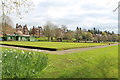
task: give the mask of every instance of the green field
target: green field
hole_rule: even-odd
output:
[[[73,48],[77,48],[90,47],[95,46],[108,45],[108,43],[75,43],[61,42],[28,42],[22,41],[24,42],[20,41],[3,41],[1,42],[0,43],[0,44],[4,44],[17,45],[27,46],[40,47],[47,48],[51,48],[59,50],[69,49]]]
[[[56,77],[63,78],[94,78],[92,77],[97,78],[114,78],[118,77],[118,50],[117,46],[113,46],[111,47],[110,47],[98,49],[91,50],[79,52],[70,54],[62,55],[48,55],[49,59],[49,64],[45,71],[40,74],[39,76],[42,77],[51,77],[58,78]]]
[[[48,64],[46,68],[40,72],[36,73],[36,75],[32,77],[43,78],[118,78],[118,46],[112,46],[110,47],[102,48],[85,51],[81,51],[81,52],[67,54],[63,55],[47,54],[48,59]],[[37,52],[35,53],[46,55],[46,54]],[[21,52],[21,50],[17,50],[19,55],[19,52]],[[30,55],[27,52],[30,52],[28,51],[24,51],[27,53],[26,54]],[[3,50],[7,49],[9,48],[3,48]],[[13,50],[15,49],[11,49],[9,50]],[[29,65],[28,66],[29,68]]]

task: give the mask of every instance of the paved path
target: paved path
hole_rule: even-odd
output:
[[[117,45],[119,44],[112,44],[110,45],[99,46],[93,47],[82,48],[72,49],[65,50],[57,51],[52,51],[44,50],[32,49],[19,47],[10,46],[0,45],[0,47],[12,48],[17,49],[23,50],[34,51],[46,53],[57,54],[57,55],[61,55],[69,53],[73,53],[76,52],[89,50],[94,49],[107,47]]]

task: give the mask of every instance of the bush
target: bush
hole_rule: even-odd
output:
[[[45,55],[33,52],[29,52],[25,51],[27,52],[22,51],[10,50],[5,49],[7,50],[2,51],[2,77],[5,78],[28,78],[35,77],[35,76],[37,73],[42,71],[47,65],[47,56]]]
[[[39,37],[41,38],[36,38],[37,41],[48,41],[48,38],[46,37]]]

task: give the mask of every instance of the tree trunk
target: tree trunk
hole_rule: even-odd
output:
[[[100,43],[100,40],[98,38],[98,43]]]
[[[51,41],[53,41],[53,37],[51,37]]]
[[[48,37],[48,42],[50,42],[50,37]]]

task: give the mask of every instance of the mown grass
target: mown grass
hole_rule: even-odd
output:
[[[0,44],[4,44],[17,45],[27,46],[40,47],[47,48],[51,48],[59,50],[70,49],[75,48],[79,48],[88,47],[97,46],[108,45],[108,43],[76,43],[62,42],[34,42],[20,41],[3,41],[1,42],[0,43]]]
[[[35,38],[36,40],[41,41],[48,41],[48,38],[46,37],[41,37],[39,38]]]
[[[47,54],[48,58],[48,64],[46,68],[41,72],[39,72],[36,74],[36,78],[118,78],[118,46],[113,46],[109,47],[96,49],[86,51],[76,52],[78,53],[73,53],[62,55]],[[42,53],[37,53],[40,54],[44,54]]]
[[[39,77],[45,78],[45,77],[49,78],[53,77],[56,78],[60,77],[58,78],[117,78],[118,76],[118,46],[111,46],[113,47],[109,47],[97,49],[85,51],[83,51],[75,53],[63,55],[48,55],[49,59],[49,64],[45,71],[40,74]]]

